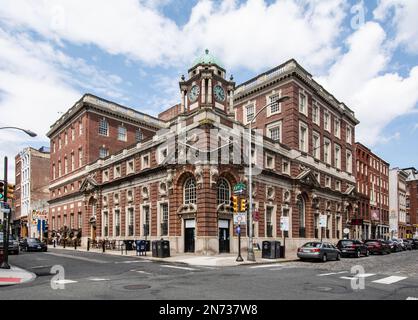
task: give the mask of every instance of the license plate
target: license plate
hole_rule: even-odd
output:
[[[38,249],[41,249],[41,246],[38,246]]]
[[[347,252],[347,250],[342,250],[342,252]]]
[[[312,251],[308,249],[304,249],[303,252],[308,253],[310,253]]]

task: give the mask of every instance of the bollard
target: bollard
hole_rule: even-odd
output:
[[[102,246],[102,251],[104,254],[105,250],[105,241],[103,241]]]
[[[77,249],[77,238],[74,242],[74,247],[76,251]]]
[[[63,242],[63,248],[66,248],[66,239],[64,239]]]
[[[89,251],[90,247],[90,238],[88,238],[87,243],[87,251]]]
[[[121,250],[121,255],[123,255],[123,243],[120,244]]]
[[[53,243],[53,247],[56,248],[56,240],[54,238]]]

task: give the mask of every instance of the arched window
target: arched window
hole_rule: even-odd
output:
[[[229,203],[230,197],[230,189],[229,184],[227,180],[223,178],[221,178],[218,183],[217,190],[217,201],[218,205],[222,204],[226,204]]]
[[[302,196],[298,196],[297,204],[298,208],[299,216],[299,236],[300,238],[304,238],[306,237],[305,228],[305,215],[306,207],[304,198]]]
[[[108,123],[106,119],[104,118],[102,118],[99,123],[99,134],[101,135],[108,136]]]
[[[184,187],[184,203],[187,204],[191,204],[191,203],[195,204],[196,202],[196,182],[194,178],[190,178],[185,182]]]

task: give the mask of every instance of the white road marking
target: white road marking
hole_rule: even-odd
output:
[[[180,269],[192,271],[197,271],[198,269],[187,267],[174,266],[170,265],[161,265],[161,267],[170,268]]]
[[[370,277],[375,275],[377,274],[370,274],[364,273],[366,274],[358,274],[353,277],[340,277],[340,279],[353,280],[353,279],[364,278]]]
[[[136,272],[142,274],[152,275],[152,273],[147,272],[140,270],[129,270],[132,272]]]
[[[265,268],[269,268],[277,266],[277,264],[266,264],[264,265],[260,265],[254,266],[248,267],[252,269]]]
[[[90,278],[92,279],[88,279],[88,280],[97,282],[102,281],[110,281],[110,279],[95,278]]]
[[[418,298],[414,297],[409,297],[405,300],[418,300]]]
[[[78,260],[86,261],[89,262],[100,263],[104,264],[109,262],[106,261],[82,257],[68,255],[56,253],[55,253],[48,252],[43,254],[46,254],[61,257]]]
[[[130,261],[116,262],[114,263],[117,264],[124,264],[139,263],[147,263],[152,261],[148,260],[139,260],[135,261],[129,260]]]
[[[321,277],[324,276],[334,275],[348,273],[348,271],[344,271],[340,272],[336,272],[323,274],[316,275]]]
[[[76,281],[65,279],[61,280],[57,280],[53,282],[56,284],[66,284],[77,283],[77,281]]]
[[[385,284],[392,284],[401,281],[405,279],[407,279],[407,277],[395,276],[388,276],[390,277],[382,278],[383,279],[373,281],[374,283]]]
[[[353,277],[340,277],[340,279],[352,280],[356,278]]]

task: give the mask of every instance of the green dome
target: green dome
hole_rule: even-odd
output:
[[[193,66],[194,67],[200,64],[214,64],[218,66],[219,67],[223,68],[222,65],[222,63],[215,57],[211,54],[210,54],[208,49],[206,49],[204,54],[199,57],[194,61]]]

